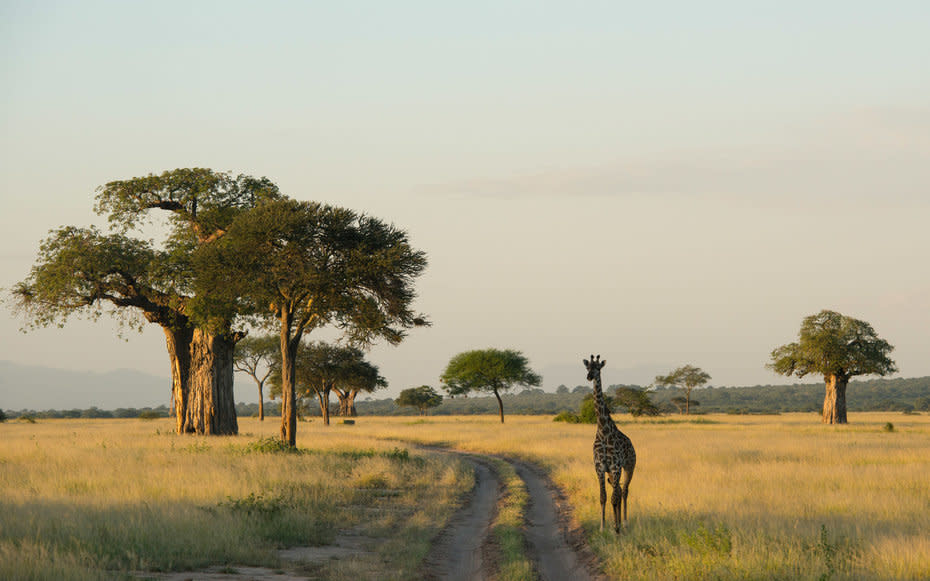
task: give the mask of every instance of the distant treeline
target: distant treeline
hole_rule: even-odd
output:
[[[711,413],[754,414],[799,412],[819,412],[823,406],[824,384],[796,384],[792,385],[760,385],[749,387],[727,387],[695,389],[692,393],[692,414]],[[848,391],[848,408],[850,412],[881,411],[915,412],[930,411],[930,377],[905,379],[882,379],[849,382]],[[590,386],[580,385],[573,388],[560,386],[558,393],[550,393],[537,389],[528,389],[518,393],[503,396],[505,413],[521,415],[554,415],[564,411],[577,412],[585,395],[591,392]],[[36,411],[32,410],[4,411],[7,419],[22,417],[43,418],[103,418],[168,417],[171,412],[166,405],[155,408],[121,408],[111,411],[96,408]],[[428,411],[430,415],[497,414],[497,403],[494,397],[458,397],[445,399],[441,405]],[[392,398],[357,401],[358,415],[418,415],[417,409],[397,406]],[[651,399],[666,413],[675,414],[679,411],[672,399],[683,394],[679,389],[658,389],[650,392]],[[239,417],[258,416],[258,403],[236,405]],[[281,414],[277,402],[265,402],[265,414],[272,417]],[[301,411],[305,417],[320,416],[319,410],[312,407]],[[612,385],[607,390],[608,395],[619,387],[644,388],[636,385]],[[627,411],[621,408],[616,413]]]

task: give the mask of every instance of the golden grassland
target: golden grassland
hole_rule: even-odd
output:
[[[328,544],[340,530],[382,540],[377,553],[326,565],[325,571],[305,570],[304,574],[323,575],[328,579],[410,578],[424,557],[432,539],[473,484],[472,472],[455,458],[411,454],[404,448],[334,427],[299,454],[263,452],[274,423],[243,420],[241,436],[216,438],[173,435],[170,420],[50,420],[32,424],[16,422],[0,424],[0,579],[76,579],[125,578],[130,571],[185,571],[213,565],[255,565],[276,569],[284,566],[276,553],[279,548]]]
[[[223,563],[281,566],[273,549],[283,545],[327,543],[337,529],[357,528],[384,541],[380,555],[368,562],[328,567],[326,576],[341,578],[411,578],[432,536],[470,483],[468,471],[454,458],[412,450],[407,460],[401,452],[412,442],[525,459],[541,464],[564,493],[611,579],[930,579],[930,415],[858,413],[847,426],[823,426],[816,415],[675,417],[653,420],[615,418],[637,447],[638,461],[630,492],[630,523],[620,536],[599,531],[599,508],[591,455],[594,426],[553,423],[550,416],[508,416],[502,426],[494,416],[359,418],[354,426],[301,423],[298,430],[299,455],[251,453],[248,443],[276,434],[278,422],[241,419],[241,435],[230,439],[173,436],[168,420],[67,420],[0,424],[0,578],[96,578],[101,570],[176,570]],[[371,510],[387,504],[402,510]]]

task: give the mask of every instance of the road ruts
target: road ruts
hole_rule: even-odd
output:
[[[468,502],[453,517],[434,544],[424,564],[424,579],[431,581],[484,581],[490,578],[490,565],[485,557],[485,552],[502,487],[500,478],[488,463],[470,455],[465,456],[474,465],[476,482]]]
[[[488,554],[489,537],[502,491],[501,481],[489,459],[484,459],[479,455],[432,449],[437,452],[460,454],[474,465],[476,477],[476,484],[466,505],[458,511],[436,541],[424,563],[423,577],[431,581],[485,581],[493,578],[492,564]],[[524,481],[529,499],[526,511],[525,541],[536,576],[541,581],[598,581],[603,578],[592,571],[590,565],[595,560],[590,551],[576,549],[569,540],[566,519],[560,510],[557,492],[540,469],[526,462],[502,458],[513,466],[518,476]]]

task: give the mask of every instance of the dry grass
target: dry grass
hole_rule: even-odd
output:
[[[322,543],[333,529],[365,525],[367,533],[387,539],[385,552],[393,554],[406,542],[398,528],[408,527],[419,545],[382,577],[401,578],[415,567],[443,513],[416,512],[425,505],[449,503],[470,483],[458,464],[437,457],[415,465],[391,459],[393,449],[414,442],[525,458],[543,465],[563,489],[612,579],[930,579],[930,415],[852,414],[848,427],[824,427],[813,413],[780,416],[703,416],[692,421],[675,418],[657,421],[616,419],[637,447],[638,463],[630,494],[631,523],[619,538],[599,531],[597,488],[590,457],[594,426],[553,423],[549,417],[509,417],[503,426],[494,417],[360,418],[355,426],[300,424],[297,444],[316,453],[290,457],[241,453],[243,443],[275,434],[278,423],[243,420],[244,437],[204,439],[173,436],[167,423],[83,420],[0,425],[0,578],[17,578],[5,568],[21,561],[42,563],[42,578],[81,577],[81,572],[132,567],[196,567],[208,563],[275,563],[271,546],[240,541],[265,534],[293,534],[242,527],[243,518],[217,505],[258,493],[316,519],[316,524],[300,523],[295,536]],[[371,490],[409,491],[377,502],[394,503],[401,511],[386,511],[377,519],[360,518],[358,510],[339,510],[372,500]],[[332,578],[358,576],[359,564],[335,566]],[[115,537],[121,552],[108,554],[99,549]],[[204,507],[214,507],[209,525],[204,525]],[[195,555],[183,548],[189,541],[199,547]],[[218,522],[232,532],[217,535]],[[894,432],[882,429],[893,421]]]
[[[366,421],[360,428],[376,436],[445,444],[471,451],[519,456],[543,464],[566,493],[612,579],[930,579],[930,416],[891,414],[852,414],[849,426],[822,426],[815,414],[788,414],[780,416],[702,416],[691,421],[676,417],[655,421],[630,421],[628,416],[618,416],[620,428],[632,438],[639,457],[630,495],[631,522],[620,538],[599,531],[597,488],[591,460],[594,427],[550,422],[550,418],[508,417],[505,425],[496,424],[493,418],[433,418],[421,424],[385,419]],[[892,433],[883,429],[889,420],[896,427]]]
[[[259,453],[248,446],[272,430],[249,419],[242,422],[245,434],[234,438],[180,437],[172,434],[169,421],[109,420],[64,420],[0,424],[0,579],[98,579],[106,573],[118,576],[132,570],[163,571],[196,569],[217,563],[282,567],[276,548],[330,543],[339,529],[379,538],[396,536],[399,546],[382,545],[383,553],[353,566],[373,569],[379,578],[405,578],[415,569],[428,548],[430,539],[448,518],[460,496],[471,486],[471,473],[452,459],[411,454],[392,443],[372,441],[335,428],[306,454]],[[340,575],[340,567],[326,573],[329,579],[358,577]]]

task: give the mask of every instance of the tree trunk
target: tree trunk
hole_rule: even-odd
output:
[[[324,425],[330,426],[330,414],[329,405],[330,395],[329,397],[330,390],[328,387],[321,390],[317,390],[317,394],[323,419]]]
[[[349,391],[343,391],[342,389],[333,387],[333,391],[337,396],[339,400],[339,404],[337,414],[341,417],[349,417]]]
[[[263,391],[263,383],[258,383],[259,403],[259,420],[264,422],[264,414]]]
[[[282,408],[281,439],[291,447],[296,447],[297,412],[296,407],[296,357],[299,344],[299,336],[292,340],[289,336],[290,326],[289,321],[282,321],[281,338],[280,336],[282,355]]]
[[[823,411],[822,422],[828,424],[847,424],[846,390],[849,379],[846,375],[834,375],[825,376],[825,384],[826,390]]]
[[[358,390],[349,390],[347,394],[346,401],[346,416],[351,417],[357,417],[357,412],[355,404],[355,399],[358,393]]]
[[[497,399],[499,406],[500,421],[503,425],[504,421],[504,415],[502,399],[497,390],[495,389],[493,393]]]
[[[686,412],[685,410],[686,415],[690,415],[690,396],[691,390],[687,388],[686,393]]]
[[[236,340],[224,334],[212,334],[195,328],[191,345],[191,369],[187,408],[187,423],[186,430],[199,434],[216,435],[234,435],[238,433],[233,386],[233,354]]]
[[[179,330],[163,325],[171,367],[172,391],[172,407],[176,422],[176,433],[181,434],[186,433],[188,395],[191,366],[190,353],[193,331],[185,326]]]

